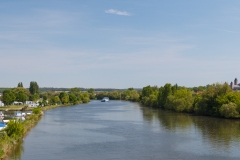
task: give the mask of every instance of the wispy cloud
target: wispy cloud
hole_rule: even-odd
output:
[[[122,16],[131,16],[131,14],[125,11],[120,11],[113,9],[108,9],[110,10],[105,10],[105,13],[114,14]]]

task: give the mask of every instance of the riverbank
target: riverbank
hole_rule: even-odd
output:
[[[24,122],[18,122],[21,123],[23,126],[24,130],[23,135],[18,137],[19,136],[8,136],[8,135],[5,130],[1,131],[0,134],[1,135],[0,138],[0,157],[1,159],[5,159],[7,156],[7,155],[11,154],[11,151],[16,144],[32,129],[30,128],[33,128],[41,118],[43,116],[43,112],[38,113],[40,114],[35,114],[27,115]],[[15,129],[14,131],[16,131]]]
[[[50,106],[42,107],[40,111],[41,112],[34,112],[34,108],[27,109],[29,110],[33,110],[33,114],[29,115],[26,115],[25,120],[26,121],[20,122],[23,125],[24,131],[22,135],[18,137],[14,136],[9,136],[6,132],[5,130],[0,131],[0,159],[3,160],[7,158],[11,153],[15,145],[17,145],[19,141],[21,141],[28,133],[38,122],[44,114],[43,110],[44,111],[56,108],[64,105],[53,105],[55,106]],[[25,106],[12,107],[6,107],[3,109],[12,110],[23,110],[21,109]]]

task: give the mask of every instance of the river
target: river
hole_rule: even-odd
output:
[[[117,159],[121,160],[126,159],[141,160],[169,160],[187,160],[214,159],[221,160],[240,159],[240,121],[236,120],[230,120],[208,117],[196,116],[157,109],[153,109],[141,106],[137,103],[122,101],[113,101],[107,102],[93,101],[89,103],[73,106],[61,107],[47,111],[38,123],[15,149],[8,160],[60,160],[64,159],[79,160],[108,160]]]

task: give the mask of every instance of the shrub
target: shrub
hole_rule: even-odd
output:
[[[239,116],[239,112],[237,110],[237,105],[234,103],[230,102],[229,104],[223,104],[220,108],[220,114],[226,118],[238,118]]]
[[[19,137],[23,136],[24,132],[24,127],[23,123],[17,120],[11,120],[8,124],[6,129],[5,130],[8,136],[14,138],[14,139],[18,139]]]
[[[31,111],[35,114],[40,114],[41,110],[41,108],[39,107],[35,108]]]

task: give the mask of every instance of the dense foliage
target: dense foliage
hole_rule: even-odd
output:
[[[124,91],[119,91],[115,90],[110,92],[97,92],[96,97],[99,100],[105,97],[109,97],[112,100],[123,100],[132,101],[136,102],[139,101],[140,95],[140,93],[132,88],[130,88]]]
[[[203,86],[191,88],[180,87],[176,85],[172,86],[172,85],[168,83],[159,88],[155,86],[151,87],[152,86],[147,86],[143,88],[141,97],[140,102],[145,105],[151,107],[157,107],[172,110],[179,112],[187,112],[210,116],[221,116],[227,118],[240,118],[240,92],[234,91],[230,88],[228,84],[216,84],[208,85],[205,87],[201,87]]]
[[[24,132],[24,126],[22,122],[17,120],[12,120],[7,124],[7,128],[5,130],[8,136],[12,138],[17,139],[23,136]]]
[[[25,121],[15,120],[10,120],[12,121],[8,122],[7,127],[3,130],[0,131],[0,159],[4,158],[9,150],[12,150],[12,147],[16,144],[18,140],[23,138],[23,137],[31,128],[31,127],[35,125],[41,117],[41,113],[39,112],[35,112],[35,113],[30,115],[26,115],[26,119]],[[37,110],[41,111],[41,109],[39,107]]]
[[[39,92],[39,87],[37,83],[38,82],[31,81],[30,84],[29,90],[32,95],[40,93]]]
[[[30,100],[35,102],[38,101],[41,106],[54,105],[58,105],[62,104],[67,105],[71,105],[89,102],[91,98],[100,100],[104,97],[108,97],[112,100],[125,100],[130,101],[139,102],[146,106],[152,107],[156,107],[165,109],[172,110],[179,112],[186,112],[193,113],[201,115],[214,116],[221,116],[227,118],[240,118],[240,92],[231,89],[228,84],[215,84],[190,88],[183,87],[176,84],[172,85],[168,83],[163,86],[159,87],[155,86],[150,86],[143,87],[142,91],[131,88],[124,90],[118,90],[102,91],[98,91],[92,88],[82,91],[78,88],[71,88],[67,91],[53,92],[49,91],[45,92],[39,92],[39,88],[37,82],[30,82],[30,86],[29,90],[22,87],[22,83],[20,81],[17,88],[9,89],[5,89],[3,92],[2,101],[7,105],[11,105],[14,101],[23,102]]]
[[[87,92],[81,92],[79,88],[72,88],[68,90],[70,91],[52,92],[41,92],[39,91],[39,87],[37,83],[32,81],[30,84],[29,90],[23,87],[22,82],[18,83],[18,87],[14,88],[6,89],[3,91],[3,95],[1,99],[5,105],[12,105],[14,101],[18,103],[15,104],[23,104],[27,101],[32,101],[40,104],[40,106],[54,105],[58,105],[62,104],[67,105],[85,103],[89,102],[91,97],[91,99],[95,99],[95,94],[93,89],[89,89],[89,91]]]

